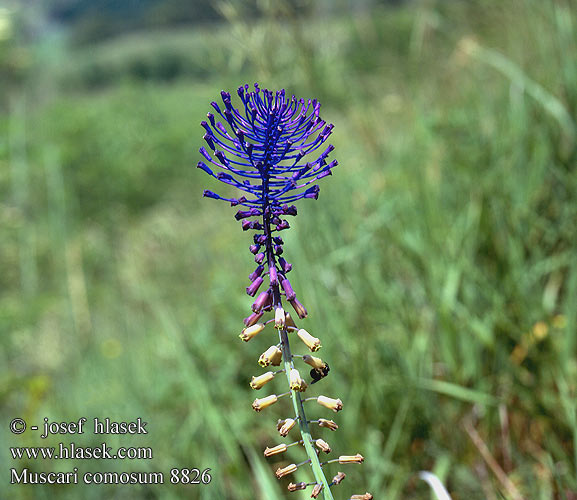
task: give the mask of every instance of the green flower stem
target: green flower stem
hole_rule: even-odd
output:
[[[322,492],[324,500],[334,500],[327,480],[324,475],[317,453],[314,447],[307,421],[300,392],[291,390],[291,397],[295,413],[298,418],[299,427],[304,447],[311,464],[312,471],[316,482],[324,485]],[[282,350],[283,358],[287,380],[290,386],[290,371],[293,367],[292,357],[286,328],[280,330],[279,333],[282,343]]]
[[[303,444],[310,462],[314,477],[316,482],[322,484],[323,488],[322,492],[324,500],[334,500],[327,480],[324,475],[308,426],[307,419],[304,409],[300,392],[291,390],[291,398],[296,416],[298,420],[300,432]],[[276,266],[276,257],[273,250],[272,235],[270,224],[270,215],[268,212],[268,199],[263,204],[263,211],[264,233],[266,237],[266,257],[269,270]],[[290,370],[294,368],[288,335],[288,328],[285,326],[279,330],[279,335],[283,359],[287,381],[290,388]],[[280,289],[278,284],[272,286],[273,302],[273,311],[278,307],[282,307],[282,301]],[[268,177],[263,180],[263,192],[268,193]]]

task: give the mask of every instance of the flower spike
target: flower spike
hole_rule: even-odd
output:
[[[294,416],[278,421],[277,430],[283,438],[297,427],[301,437],[291,444],[280,444],[264,450],[265,458],[286,452],[289,447],[302,446],[309,459],[299,464],[292,463],[275,471],[278,479],[295,472],[301,465],[309,464],[313,477],[313,482],[290,482],[288,491],[300,491],[312,486],[311,498],[333,500],[331,486],[338,485],[345,476],[339,472],[329,483],[323,467],[333,463],[362,463],[362,455],[345,456],[320,464],[319,452],[329,454],[332,450],[326,441],[310,434],[309,423],[334,431],[339,427],[330,419],[307,420],[303,402],[311,400],[337,413],[343,406],[342,401],[321,395],[304,399],[302,393],[309,388],[295,364],[295,358],[301,358],[310,368],[311,384],[316,384],[329,374],[329,365],[321,359],[310,355],[292,354],[289,332],[293,332],[311,353],[321,349],[321,340],[295,324],[295,319],[302,320],[308,316],[308,311],[298,298],[293,283],[286,277],[293,267],[284,257],[284,232],[290,228],[288,219],[297,215],[297,207],[292,203],[304,199],[317,199],[319,195],[319,181],[331,175],[338,162],[329,158],[335,147],[327,142],[334,127],[320,118],[320,103],[315,99],[298,99],[282,90],[274,92],[260,87],[255,83],[252,89],[247,85],[238,87],[234,101],[230,92],[222,91],[220,95],[222,104],[211,102],[211,110],[201,124],[206,145],[199,150],[202,157],[196,166],[210,177],[237,190],[238,194],[223,196],[211,190],[204,190],[205,197],[229,202],[236,210],[235,217],[243,231],[254,231],[249,249],[257,267],[249,274],[246,292],[253,300],[240,337],[245,343],[257,336],[275,335],[276,339],[257,361],[263,367],[283,365],[282,369],[251,377],[250,387],[259,391],[282,371],[290,392],[255,399],[252,406],[257,413],[275,404],[289,394]],[[370,500],[372,495],[352,495],[352,500]],[[267,323],[274,323],[274,327],[264,332]],[[294,311],[291,317],[287,303]]]

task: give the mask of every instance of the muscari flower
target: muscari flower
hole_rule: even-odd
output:
[[[336,412],[340,411],[343,407],[341,399],[334,399],[321,395],[317,397],[317,402],[321,405]]]
[[[323,488],[323,485],[321,484],[316,484],[313,489],[311,494],[311,498],[318,498]]]
[[[265,408],[274,404],[278,401],[278,396],[273,394],[268,396],[264,398],[256,398],[252,405],[253,409],[257,412],[259,412]]]
[[[270,371],[258,376],[253,376],[251,381],[250,383],[250,387],[256,390],[260,389],[266,384],[274,378],[274,372]]]
[[[338,425],[333,421],[320,418],[318,421],[318,425],[321,427],[329,428],[330,430],[335,431],[338,429]]]
[[[308,484],[304,482],[294,483],[290,482],[288,486],[288,490],[291,492],[297,491],[299,490],[303,490],[307,488]]]
[[[290,431],[295,425],[296,424],[296,420],[291,418],[287,418],[286,420],[279,420],[277,427],[279,433],[282,437],[286,437]]]
[[[203,138],[209,148],[199,148],[203,159],[196,165],[207,174],[221,182],[241,191],[242,195],[221,195],[209,190],[203,191],[205,197],[226,201],[239,208],[235,215],[245,231],[256,231],[249,249],[257,266],[249,276],[246,294],[256,298],[252,306],[252,313],[244,320],[245,328],[239,337],[246,342],[264,330],[264,323],[259,323],[264,313],[275,309],[274,323],[281,337],[286,335],[287,329],[296,330],[299,337],[313,353],[320,348],[320,340],[296,326],[289,313],[282,306],[282,300],[289,301],[299,319],[307,318],[307,310],[297,297],[287,276],[293,266],[282,257],[284,242],[279,233],[291,227],[287,218],[297,215],[297,207],[291,203],[301,199],[318,199],[319,190],[318,181],[331,174],[338,162],[327,158],[334,149],[333,145],[323,146],[332,133],[333,125],[322,120],[319,115],[320,104],[315,100],[288,98],[284,90],[274,92],[261,88],[256,84],[251,92],[247,84],[236,90],[242,104],[236,109],[228,92],[221,91],[222,105],[212,102],[213,110],[201,124],[205,131]],[[288,349],[271,346],[259,359],[260,366],[279,365]],[[328,374],[328,365],[318,358],[305,355],[304,359],[312,368],[313,383]],[[307,386],[296,369],[292,369],[288,374],[293,397],[300,401],[300,394]],[[256,412],[274,404],[281,396],[271,395],[254,401],[253,407]],[[318,403],[336,412],[343,408],[341,400],[318,396]],[[251,387],[258,390],[275,376],[272,371],[251,379]],[[306,419],[305,413],[292,419],[287,419],[279,427],[280,434],[286,436],[298,418]],[[284,452],[290,446],[302,444],[302,440],[289,445],[279,445],[265,450],[265,457]],[[280,478],[297,470],[298,465],[291,464],[276,471],[276,476]],[[334,430],[339,427],[331,420],[318,419],[319,426]],[[339,456],[341,463],[360,462],[362,456]],[[289,483],[290,492],[303,489],[312,483]],[[314,483],[312,497],[317,498],[323,489],[322,483]],[[320,438],[315,443],[319,449],[329,452],[330,446]],[[308,459],[321,475],[317,453]],[[367,495],[353,495],[353,499],[369,500],[373,496]],[[337,474],[332,483],[337,484],[343,479]],[[324,493],[332,498],[329,489]]]
[[[277,469],[275,473],[277,477],[279,479],[283,477],[296,471],[298,467],[297,466],[296,464],[292,463],[286,467]]]

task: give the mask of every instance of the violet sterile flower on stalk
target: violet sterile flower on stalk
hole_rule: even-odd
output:
[[[340,399],[321,395],[304,398],[303,393],[329,373],[329,365],[319,357],[308,355],[293,355],[290,341],[315,353],[321,348],[321,340],[295,324],[295,318],[307,318],[307,310],[300,302],[287,276],[293,266],[282,257],[284,241],[279,234],[290,227],[287,217],[297,215],[297,208],[291,203],[304,198],[318,199],[319,188],[316,182],[329,175],[338,164],[336,160],[329,161],[328,156],[334,149],[333,145],[324,146],[334,127],[320,118],[318,101],[287,97],[284,90],[274,92],[260,88],[256,83],[252,92],[247,85],[239,87],[237,92],[242,104],[239,109],[234,107],[229,92],[221,91],[223,105],[211,102],[214,112],[207,113],[208,120],[201,123],[206,132],[203,137],[209,148],[199,149],[205,160],[198,163],[198,167],[214,178],[243,192],[240,197],[225,197],[208,190],[203,191],[205,197],[228,201],[233,206],[239,206],[235,218],[241,222],[243,230],[254,230],[253,243],[250,248],[257,266],[250,275],[246,293],[255,299],[240,338],[247,342],[256,336],[268,335],[265,326],[274,324],[278,337],[257,361],[263,367],[284,365],[280,371],[269,370],[252,378],[250,386],[257,391],[274,385],[273,378],[284,372],[288,388],[254,400],[252,407],[257,413],[285,398],[291,398],[294,415],[278,421],[277,429],[282,437],[289,437],[298,422],[300,435],[287,444],[279,444],[263,451],[266,457],[284,453],[292,446],[303,447],[308,459],[298,464],[292,463],[276,470],[278,479],[292,474],[301,467],[310,466],[314,480],[310,482],[289,483],[289,492],[311,488],[311,497],[332,500],[332,487],[339,484],[345,476],[341,471],[329,482],[324,474],[329,464],[362,463],[363,457],[359,454],[321,462],[318,455],[331,453],[331,446],[319,436],[312,437],[310,428],[314,425],[316,435],[325,427],[335,432],[339,426],[330,419],[308,420],[303,403],[310,401],[318,403],[310,411],[340,411],[344,405]],[[284,301],[292,306],[295,316],[284,310]],[[302,376],[310,372],[311,381],[307,382]],[[370,494],[350,498],[373,498]]]

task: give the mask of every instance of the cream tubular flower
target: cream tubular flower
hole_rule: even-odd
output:
[[[257,323],[244,329],[243,330],[241,334],[239,336],[243,341],[247,342],[257,335],[259,333],[266,327],[263,323]]]
[[[363,463],[364,459],[363,455],[357,454],[353,456],[339,456],[338,460],[340,464],[344,464],[355,463],[359,464]]]
[[[317,483],[314,487],[311,494],[311,498],[318,498],[323,488],[323,485]]]
[[[320,339],[314,337],[304,329],[300,329],[296,332],[298,336],[312,352],[316,352],[321,348],[321,344]]]
[[[253,402],[252,407],[256,412],[260,412],[263,409],[274,404],[278,401],[278,396],[273,394],[268,396],[264,398],[258,399],[258,398]]]
[[[304,355],[302,358],[304,362],[308,364],[312,367],[317,370],[322,370],[326,367],[326,363],[319,358],[309,355]]]
[[[256,390],[260,389],[266,384],[274,378],[274,372],[270,371],[258,376],[253,376],[251,381],[250,383],[250,387]]]
[[[277,469],[275,473],[277,477],[279,479],[289,474],[294,473],[297,469],[297,465],[293,463],[286,467]]]
[[[285,323],[287,327],[297,328],[296,327],[296,325],[294,321],[289,312],[285,311]]]
[[[280,444],[272,448],[267,447],[264,451],[264,457],[268,457],[285,452],[287,449],[287,445],[285,444]]]
[[[314,441],[318,449],[328,454],[329,453],[331,452],[331,449],[328,443],[322,439],[318,439]]]
[[[338,428],[338,424],[331,420],[322,419],[322,418],[318,420],[318,424],[320,427],[324,427],[328,428],[333,431],[336,431]]]
[[[290,372],[290,389],[295,391],[302,392],[307,388],[307,384],[305,382],[301,377],[299,371],[293,367]]]
[[[279,366],[282,359],[282,353],[280,349],[276,346],[271,346],[260,356],[258,362],[260,366],[265,367],[270,365]]]
[[[296,420],[291,418],[287,418],[278,428],[279,433],[282,437],[286,437],[289,433],[291,429],[295,426],[296,422]]]
[[[346,476],[345,473],[341,472],[338,472],[337,475],[334,476],[332,480],[332,483],[336,485],[340,484],[340,482],[342,482]]]
[[[318,404],[334,411],[335,412],[341,411],[343,407],[341,399],[336,399],[325,397],[327,396],[319,395],[317,399]]]
[[[288,488],[289,491],[292,492],[306,489],[307,485],[308,484],[304,482],[300,482],[298,483],[289,483]]]
[[[275,310],[275,328],[280,329],[286,328],[285,327],[285,312],[283,308],[278,306]]]

